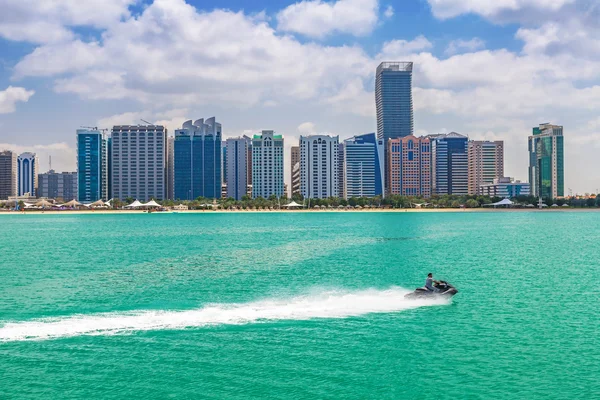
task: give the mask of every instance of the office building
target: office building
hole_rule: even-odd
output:
[[[468,137],[454,132],[445,134],[430,135],[431,145],[431,166],[432,194],[445,195],[468,195]]]
[[[222,141],[222,155],[221,162],[222,168],[221,166],[222,181],[225,185],[227,182],[227,143],[226,141]]]
[[[480,189],[482,185],[493,183],[495,179],[499,178],[504,176],[504,158],[503,141],[469,141],[468,146],[468,174],[469,194],[472,195],[480,194]]]
[[[267,198],[273,195],[280,197],[285,194],[284,189],[284,139],[282,135],[277,135],[273,130],[263,130],[260,135],[254,135],[252,142],[252,197],[256,198],[260,197]]]
[[[6,150],[0,152],[0,200],[7,200],[8,198],[17,196],[18,189],[17,154],[12,151]]]
[[[340,197],[338,181],[339,167],[338,160],[339,140],[339,136],[317,135],[312,135],[308,136],[300,136],[300,183],[301,193],[304,198],[317,198]]]
[[[175,200],[174,193],[174,137],[171,136],[167,138],[167,164],[166,183],[167,187],[166,192],[167,199],[171,200]]]
[[[563,126],[554,125],[546,123],[533,128],[533,135],[529,137],[529,154],[530,158],[529,169],[529,177],[532,195],[545,198],[555,198],[564,196],[564,149]]]
[[[413,62],[382,62],[377,68],[376,72],[375,93],[377,121],[377,138],[383,141],[385,147],[389,139],[405,137],[413,134],[414,123],[413,118],[412,83],[412,78]],[[385,168],[386,175],[389,168],[386,163]],[[385,176],[386,184],[390,180]],[[387,156],[384,161],[387,163]]]
[[[120,125],[112,127],[112,179],[113,197],[123,200],[131,198],[144,202],[152,200],[165,200],[166,192],[167,131],[164,126],[156,125]]]
[[[19,155],[17,159],[18,187],[18,196],[23,196],[27,194],[33,196],[37,196],[38,178],[38,162],[37,155],[34,153],[26,152]]]
[[[344,153],[345,155],[344,142],[338,144],[338,189],[339,197],[343,197],[345,193],[345,162]]]
[[[292,197],[293,196],[299,194],[300,194],[300,162],[297,162],[294,166],[292,170],[291,192]]]
[[[290,175],[291,179],[290,182],[293,183],[294,175],[293,176],[293,171],[296,164],[300,162],[300,147],[298,146],[293,146],[291,147],[290,156],[291,154],[290,161]],[[292,185],[292,195],[293,193],[293,184]]]
[[[343,196],[347,199],[354,197],[367,197],[382,196],[384,189],[384,152],[383,139],[377,139],[375,132],[369,134],[359,135],[344,141],[343,146],[343,153],[345,158],[344,167],[344,185]]]
[[[206,120],[200,119],[193,122],[189,120],[184,123],[181,129],[175,130],[174,155],[174,195],[177,200],[192,200],[199,197],[212,198],[221,198],[222,188],[222,177],[221,173],[222,161],[222,128],[220,123],[216,122],[215,116]]]
[[[90,203],[101,199],[105,201],[109,200],[108,175],[108,153],[109,147],[106,137],[103,132],[97,129],[89,128],[91,129],[79,129],[76,131],[77,143],[77,163],[78,189],[77,200]]]
[[[66,172],[58,173],[53,170],[51,170],[46,173],[42,173],[38,175],[38,197],[48,198],[66,201],[77,199],[78,195],[78,172]]]
[[[427,197],[431,196],[432,177],[431,172],[431,140],[427,137],[417,137],[410,135],[405,137],[392,139],[388,140],[388,149],[387,153],[389,170],[388,174],[389,184],[388,182],[389,193],[394,195]]]
[[[492,197],[509,198],[513,198],[521,195],[526,196],[530,196],[530,184],[519,181],[509,177],[501,177],[499,178],[495,178],[492,183],[481,185],[479,192],[482,195]]]
[[[227,158],[226,169],[227,197],[237,200],[241,200],[247,193],[248,189],[248,169],[251,165],[248,158],[249,154],[248,148],[251,146],[251,139],[247,136],[236,138],[230,138],[226,140],[226,150]]]

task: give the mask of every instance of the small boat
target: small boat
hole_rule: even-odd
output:
[[[405,298],[410,299],[430,298],[443,297],[451,297],[455,295],[458,291],[454,286],[445,281],[436,281],[433,285],[438,291],[432,291],[424,287],[418,288],[413,292],[406,295],[405,294]]]

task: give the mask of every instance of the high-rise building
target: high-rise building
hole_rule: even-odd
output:
[[[405,137],[413,134],[414,125],[413,116],[412,87],[412,78],[413,62],[382,62],[377,68],[376,72],[375,93],[377,120],[377,138],[383,141],[385,148],[389,139]],[[388,172],[387,157],[385,157],[385,175]],[[386,175],[385,180],[386,185],[389,180]]]
[[[431,145],[431,160],[432,194],[464,195],[468,195],[468,137],[454,132],[445,134],[430,135]]]
[[[43,197],[47,198],[60,199],[67,201],[77,199],[78,193],[78,172],[67,172],[57,173],[53,170],[50,170],[46,173],[42,173],[38,175],[38,197]]]
[[[293,195],[300,194],[300,162],[297,162],[292,169],[291,193]]]
[[[343,151],[345,159],[343,196],[347,199],[354,197],[367,197],[382,196],[384,192],[384,152],[383,139],[377,139],[375,132],[369,134],[359,135],[344,141],[344,146]]]
[[[22,196],[28,193],[32,196],[37,196],[38,178],[38,162],[37,155],[34,153],[26,152],[19,155],[17,159],[18,183],[18,195]]]
[[[220,123],[216,122],[215,117],[207,119],[199,119],[194,122],[190,120],[185,122],[181,129],[175,130],[174,157],[174,198],[182,200],[192,200],[199,197],[212,198],[221,198],[222,188],[221,162],[222,154],[222,128]]]
[[[294,176],[293,174],[294,166],[298,163],[300,162],[300,147],[298,146],[293,146],[291,147],[290,156],[291,154],[290,161],[290,176],[291,180],[290,181],[292,184],[292,195],[293,193],[293,180]]]
[[[564,149],[563,126],[554,125],[546,123],[533,128],[533,135],[529,137],[529,154],[530,158],[529,169],[529,177],[532,195],[545,198],[555,198],[564,196]]]
[[[345,197],[345,159],[344,154],[345,156],[344,142],[338,144],[338,197]]]
[[[222,174],[222,182],[226,184],[227,182],[227,143],[226,141],[222,141],[222,158],[221,160],[222,166],[221,170]]]
[[[317,198],[340,197],[338,181],[339,167],[338,162],[339,136],[317,135],[310,135],[308,136],[300,136],[300,182],[301,193],[304,198]]]
[[[77,199],[81,202],[94,202],[100,199],[109,200],[108,178],[108,145],[107,140],[103,132],[97,129],[80,129],[76,131],[77,143],[77,162],[78,190]]]
[[[267,198],[273,195],[280,197],[284,194],[284,139],[282,135],[277,135],[271,130],[263,130],[260,135],[254,135],[252,142],[252,197],[256,198],[260,197]]]
[[[389,170],[388,175],[389,182],[388,185],[390,194],[396,195],[411,196],[430,197],[432,180],[431,169],[431,142],[429,138],[425,137],[417,137],[410,135],[405,137],[392,139],[388,140],[388,149],[387,153]]]
[[[6,200],[10,197],[17,196],[18,188],[17,181],[18,183],[17,162],[17,154],[12,151],[7,150],[0,152],[0,200]]]
[[[112,127],[112,179],[113,197],[123,200],[129,197],[142,201],[157,200],[165,200],[166,191],[167,131],[164,126],[156,125],[120,125]]]
[[[226,167],[227,197],[233,198],[240,201],[247,193],[248,189],[248,169],[250,165],[248,159],[249,153],[248,149],[251,145],[251,139],[246,136],[238,138],[228,138],[226,142],[227,163]]]
[[[503,141],[469,141],[468,146],[468,162],[469,168],[468,172],[469,190],[469,194],[473,195],[477,194],[481,194],[481,186],[487,184],[492,184],[496,178],[504,177],[504,160]]]
[[[167,137],[167,173],[166,179],[167,189],[166,191],[168,199],[173,200],[175,199],[174,194],[174,137]]]

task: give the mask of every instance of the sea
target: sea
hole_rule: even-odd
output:
[[[185,213],[53,215],[0,215],[0,399],[600,399],[600,213],[562,211],[405,213],[401,212],[221,213]],[[453,299],[411,300],[404,296],[424,283],[428,272],[458,287]]]

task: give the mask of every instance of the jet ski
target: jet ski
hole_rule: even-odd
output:
[[[413,292],[406,295],[405,294],[405,298],[412,299],[428,298],[443,297],[451,297],[455,295],[458,291],[454,286],[445,281],[437,281],[432,285],[439,291],[432,291],[424,287],[418,288]]]

